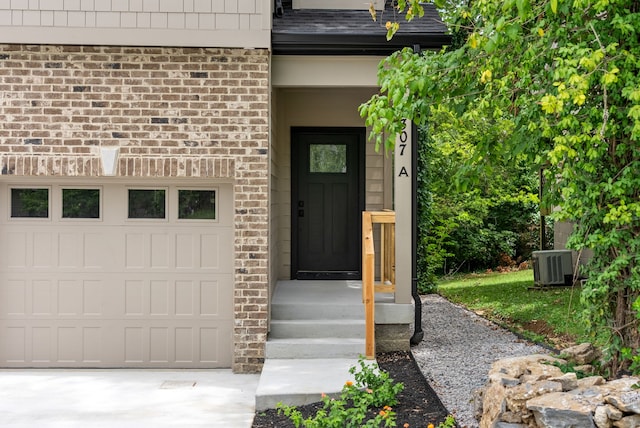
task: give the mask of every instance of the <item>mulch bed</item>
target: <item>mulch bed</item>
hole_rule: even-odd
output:
[[[430,423],[437,425],[444,420],[449,413],[431,387],[427,382],[410,352],[391,352],[377,355],[377,361],[380,368],[388,372],[393,379],[404,384],[404,390],[398,395],[399,403],[392,409],[397,415],[396,421],[398,427],[403,427],[406,423],[410,427],[425,427]],[[278,415],[277,410],[272,409],[265,411],[257,412],[252,427],[257,428],[287,428],[294,427],[293,423],[283,415]],[[298,407],[305,417],[315,414],[318,409],[322,407],[322,402]]]

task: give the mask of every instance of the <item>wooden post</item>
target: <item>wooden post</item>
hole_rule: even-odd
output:
[[[373,278],[375,266],[374,254],[367,254],[366,265],[368,271],[366,275],[371,278],[367,283],[365,289],[365,323],[366,327],[365,336],[365,355],[367,359],[375,359],[375,301],[373,287]]]
[[[362,274],[363,302],[365,306],[365,357],[368,359],[375,359],[375,323],[374,319],[375,301],[374,295],[375,257],[375,253],[373,239],[373,230],[372,226],[371,213],[367,212],[363,212],[363,219],[362,223],[363,231],[362,237],[363,241]]]
[[[380,283],[384,285],[385,283],[385,278],[387,274],[386,253],[387,249],[385,240],[386,234],[386,226],[384,223],[380,223],[380,254],[379,258],[380,262]]]

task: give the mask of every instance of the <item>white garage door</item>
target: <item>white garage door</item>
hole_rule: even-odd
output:
[[[0,183],[0,367],[153,367],[190,368],[231,366],[233,314],[233,269],[232,192],[230,184],[200,185],[117,184],[75,185],[76,181],[56,182],[29,181],[21,183]]]

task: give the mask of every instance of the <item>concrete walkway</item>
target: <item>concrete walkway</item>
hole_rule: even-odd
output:
[[[0,426],[12,428],[21,427],[107,428],[202,427],[229,427],[248,428],[252,425],[255,409],[255,396],[259,375],[246,375],[234,374],[229,370],[14,370],[0,370]]]

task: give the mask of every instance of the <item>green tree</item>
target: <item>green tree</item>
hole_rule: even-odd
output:
[[[436,152],[433,146],[433,140],[429,133],[429,127],[423,126],[419,130],[417,177],[418,184],[417,189],[417,265],[418,287],[419,292],[424,293],[435,292],[438,273],[446,262],[446,258],[453,255],[446,250],[451,232],[455,224],[452,218],[438,215],[437,205],[434,201],[435,186],[433,186],[436,171],[433,160]]]
[[[537,174],[530,169],[522,157],[507,162],[471,163],[475,152],[474,142],[484,130],[478,129],[472,124],[460,123],[453,113],[442,107],[431,111],[431,127],[421,127],[419,150],[419,248],[419,277],[421,288],[429,292],[435,284],[435,272],[443,273],[460,270],[483,270],[500,266],[510,266],[529,258],[531,252],[539,247],[538,183]]]
[[[445,106],[463,123],[481,123],[486,131],[475,143],[476,151],[471,164],[525,156],[530,164],[544,168],[548,187],[545,202],[560,207],[555,218],[576,222],[570,244],[574,249],[591,248],[595,255],[587,270],[588,280],[582,291],[585,319],[594,335],[604,332],[610,342],[603,346],[607,350],[612,373],[628,368],[639,359],[640,339],[640,263],[640,143],[640,0],[471,0],[464,4],[450,6],[447,12],[456,44],[443,52],[416,54],[408,49],[393,54],[382,63],[379,72],[380,92],[360,108],[378,144],[390,147],[401,127],[400,118],[407,118],[419,124],[427,124],[433,107]],[[398,1],[400,8],[411,8],[413,15],[421,15],[418,0]],[[396,27],[389,25],[390,35]]]

